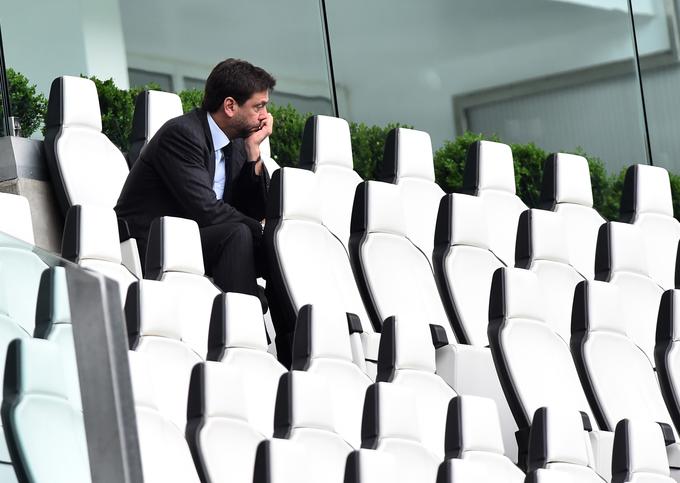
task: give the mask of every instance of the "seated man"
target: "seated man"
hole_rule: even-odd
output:
[[[272,133],[273,119],[267,110],[269,91],[275,86],[275,79],[262,69],[242,60],[228,59],[216,65],[207,79],[201,108],[168,121],[149,142],[134,165],[126,181],[115,209],[119,217],[127,221],[132,235],[138,241],[143,265],[148,234],[152,221],[162,216],[175,216],[195,220],[200,228],[205,269],[222,291],[258,295],[256,280],[256,263],[261,257],[257,254],[262,238],[261,221],[264,217],[269,178],[260,156],[260,143]]]

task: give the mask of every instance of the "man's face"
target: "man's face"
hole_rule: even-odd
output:
[[[267,106],[269,99],[268,91],[264,91],[255,93],[246,101],[241,105],[236,104],[235,115],[232,119],[234,130],[237,133],[237,137],[245,138],[261,129],[264,122],[267,118]]]

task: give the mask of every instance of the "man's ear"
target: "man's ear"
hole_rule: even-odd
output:
[[[223,110],[224,114],[228,117],[233,117],[236,113],[236,112],[238,105],[234,98],[230,97],[226,97],[223,102]]]

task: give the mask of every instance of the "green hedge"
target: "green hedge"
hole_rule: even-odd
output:
[[[89,77],[96,83],[102,115],[102,130],[123,152],[127,153],[135,98],[142,88],[125,90],[117,87],[112,79],[105,80]],[[270,140],[273,157],[282,166],[297,166],[305,121],[311,114],[302,114],[291,106],[270,105],[270,111],[275,119],[274,130]],[[503,142],[495,136],[488,137],[473,133],[466,133],[450,141],[446,141],[442,147],[434,152],[434,160],[436,181],[447,193],[461,190],[465,162],[468,148],[473,142],[484,139]],[[532,143],[524,144],[510,144],[514,156],[517,195],[530,207],[538,206],[541,184],[543,163],[549,153]],[[350,128],[355,169],[365,179],[373,179],[377,160],[381,159],[387,132],[400,125],[395,123],[384,126],[373,126],[352,122]],[[29,136],[38,128],[46,114],[47,101],[23,75],[8,68],[13,115],[19,116],[24,135]],[[601,159],[590,156],[580,149],[570,151],[586,157],[590,168],[595,208],[607,219],[614,220],[618,218],[619,205],[625,170],[609,176]],[[201,104],[203,95],[201,90],[186,90],[179,93],[185,113]],[[680,176],[670,174],[672,196],[675,217],[680,219]],[[159,89],[157,85],[150,84],[144,87]]]

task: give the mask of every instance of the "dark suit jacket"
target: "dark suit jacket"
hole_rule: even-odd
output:
[[[242,222],[250,226],[255,234],[260,234],[259,220],[264,218],[269,176],[264,168],[261,177],[254,174],[255,163],[248,162],[243,139],[234,139],[230,164],[230,177],[226,185],[223,199],[217,200],[212,188],[215,168],[214,148],[205,110],[197,109],[189,113],[171,120],[162,126],[144,149],[128,175],[115,209],[118,217],[127,221],[131,236],[139,241],[140,255],[144,258],[148,233],[152,220],[162,216],[175,216],[194,220],[201,227],[228,222]]]

